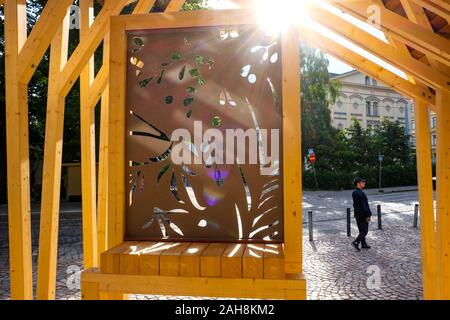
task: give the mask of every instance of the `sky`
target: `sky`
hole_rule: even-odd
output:
[[[317,22],[308,17],[307,12],[302,11],[301,2],[310,0],[277,0],[285,3],[293,9],[289,12],[276,9],[284,7],[281,5],[274,7],[272,5],[274,0],[260,0],[262,5],[258,7],[267,14],[265,21],[279,21],[279,23],[286,24],[286,20],[293,17],[298,20],[300,19],[309,27],[319,31],[323,35],[345,47],[401,77],[406,79],[405,73],[379,58],[332,31],[324,27]],[[384,42],[388,43],[385,34],[374,26],[345,13],[322,0],[313,0],[314,4],[319,6],[333,14],[338,16]],[[345,73],[354,69],[343,62],[329,55],[327,55],[330,62],[329,67],[329,71],[333,73]],[[224,9],[239,8],[233,2],[233,0],[207,0],[210,7],[214,9]],[[290,23],[297,23],[294,20]]]
[[[353,70],[354,68],[335,58],[333,56],[327,55],[327,57],[329,61],[329,67],[328,69],[330,73],[335,73],[340,74]]]

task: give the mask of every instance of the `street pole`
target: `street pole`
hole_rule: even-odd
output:
[[[379,192],[383,192],[382,187],[382,163],[384,159],[384,155],[380,154],[378,155],[379,167]]]
[[[379,192],[382,192],[382,161],[379,161]]]
[[[318,183],[316,173],[315,167],[314,163],[312,163],[314,176],[315,180],[316,187],[316,191],[318,191],[319,187],[318,188]]]

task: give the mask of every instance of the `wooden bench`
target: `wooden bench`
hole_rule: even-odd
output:
[[[302,275],[287,275],[284,271],[284,260],[283,245],[279,244],[198,243],[177,242],[125,242],[101,254],[101,268],[88,270],[82,274],[82,299],[108,299],[112,297],[130,293],[181,296],[239,297],[244,298],[277,299],[306,299],[306,282]],[[107,295],[108,291],[113,295]]]

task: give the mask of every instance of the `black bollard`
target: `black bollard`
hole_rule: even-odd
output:
[[[417,203],[415,206],[414,217],[413,224],[413,228],[416,228],[417,230],[418,224],[418,220],[419,210],[419,206]]]
[[[377,218],[378,222],[378,229],[381,230],[382,230],[382,225],[381,210],[381,205],[377,205],[377,214],[378,220]]]
[[[351,237],[351,209],[349,208],[347,208],[347,236],[350,237]]]
[[[308,220],[309,228],[309,241],[312,242],[313,240],[313,215],[312,217],[313,212],[312,211],[308,211],[308,218],[309,222]]]

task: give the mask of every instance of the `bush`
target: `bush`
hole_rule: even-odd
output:
[[[417,184],[417,175],[415,153],[408,144],[409,137],[405,134],[402,126],[397,122],[384,121],[381,127],[374,131],[362,128],[357,121],[344,133],[335,134],[332,142],[316,146],[317,163],[315,165],[319,189],[326,190],[340,190],[353,188],[352,180],[357,176],[367,178],[367,187],[376,189],[379,185],[379,169],[378,154],[384,154],[384,159],[382,166],[382,188]],[[315,190],[316,186],[313,170],[303,170],[303,188]]]

